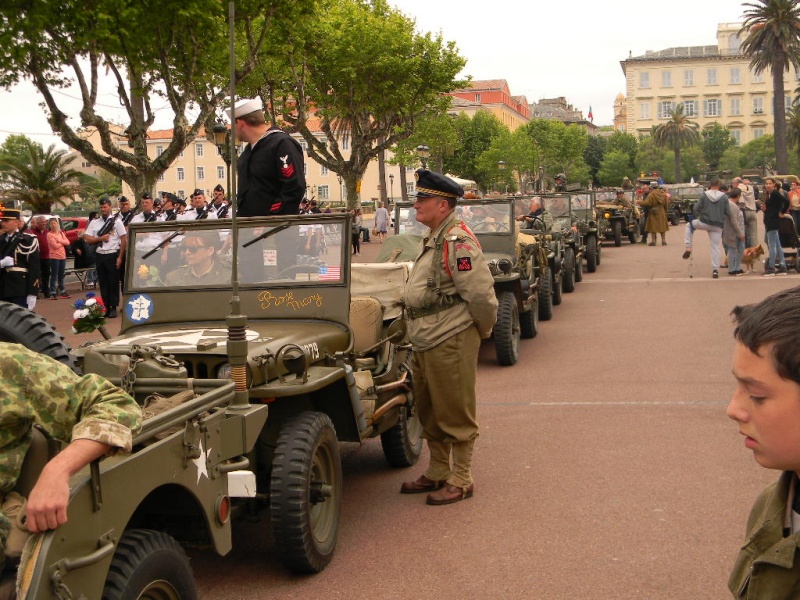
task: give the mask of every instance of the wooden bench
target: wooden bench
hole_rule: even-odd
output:
[[[73,268],[65,270],[65,278],[69,276],[75,276],[79,282],[81,286],[81,290],[90,289],[86,286],[88,286],[87,279],[89,272],[95,270],[94,266],[89,268],[79,268],[77,269]]]

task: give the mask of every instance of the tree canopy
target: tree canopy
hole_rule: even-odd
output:
[[[712,170],[718,169],[721,158],[727,149],[737,146],[736,143],[729,130],[718,123],[714,123],[702,129],[701,136],[702,136],[701,145],[705,160]]]
[[[695,145],[699,140],[698,125],[694,122],[689,120],[683,111],[683,104],[678,104],[669,114],[669,120],[654,127],[653,137],[657,146],[669,148],[674,152],[674,171],[676,183],[681,183],[681,153],[682,149]]]

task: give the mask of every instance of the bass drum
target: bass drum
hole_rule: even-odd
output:
[[[4,315],[0,323],[0,342],[14,343],[22,345],[29,349],[52,358],[67,365],[76,371],[75,361],[63,336],[56,331],[50,323],[36,313],[12,303],[0,301],[0,314]]]

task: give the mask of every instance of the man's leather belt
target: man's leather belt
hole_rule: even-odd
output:
[[[413,320],[427,316],[434,315],[454,307],[464,302],[464,300],[457,294],[452,295],[442,296],[441,301],[434,305],[423,307],[406,307],[406,313],[408,318]]]

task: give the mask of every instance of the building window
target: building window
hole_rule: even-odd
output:
[[[671,71],[662,71],[662,87],[672,87]]]
[[[732,116],[741,115],[741,99],[737,97],[732,97],[730,100],[730,115]]]
[[[683,101],[684,114],[688,117],[694,117],[698,115],[698,101],[694,100],[688,101]]]
[[[317,189],[318,189],[318,197],[320,201],[326,200],[330,199],[329,189],[329,185],[319,185]]]
[[[178,167],[177,170],[177,181],[181,181],[185,180],[185,172],[183,167]]]
[[[205,154],[203,154],[204,150],[203,145],[202,143],[197,143],[195,144],[196,148],[196,155],[197,157],[201,157]]]
[[[308,176],[307,175],[307,163],[304,162],[303,167],[304,173],[304,177]]]
[[[165,174],[163,173],[161,173],[158,178],[158,181],[161,182],[165,182]]]
[[[731,138],[735,141],[737,146],[741,146],[741,131],[739,130],[730,130]]]
[[[321,176],[327,176],[329,172],[329,170],[326,166],[322,165],[321,164],[320,171]]]
[[[642,89],[647,89],[650,87],[649,74],[648,72],[643,72],[641,73],[640,74],[640,82],[639,87]]]
[[[156,148],[156,157],[160,157],[163,153],[164,148],[163,147],[162,145],[157,145]]]
[[[753,128],[753,138],[754,140],[764,136],[765,134],[765,129],[763,128]]]
[[[481,94],[475,94],[474,99],[475,102],[477,103],[481,103]]]
[[[177,191],[177,196],[182,199],[186,198],[185,197],[185,191],[181,189]]]
[[[711,68],[707,69],[707,83],[710,85],[716,85],[717,83],[717,72],[715,68]]]
[[[306,140],[301,138],[302,139],[298,140],[303,152],[307,152],[308,148],[308,145]]]
[[[217,166],[217,179],[221,179],[220,180],[225,178],[225,167],[221,166]]]
[[[349,148],[349,134],[345,132],[342,136],[340,145],[342,150],[348,150]]]
[[[791,96],[785,94],[784,99],[784,109],[785,111],[789,111],[791,109],[792,105],[792,100]]]
[[[692,86],[694,85],[694,81],[693,70],[685,70],[684,73],[684,85],[687,86]]]
[[[740,70],[738,67],[731,67],[730,72],[730,84],[741,84]]]
[[[198,179],[196,180],[204,180],[204,167],[202,166],[197,166],[196,168],[197,174],[196,178]]]
[[[675,107],[675,103],[671,101],[660,101],[657,106],[658,108],[658,112],[657,119],[667,119],[671,117],[671,113]]]
[[[764,98],[759,96],[753,97],[753,114],[764,114]]]
[[[708,99],[703,101],[703,117],[718,117],[722,116],[721,107],[721,100],[717,99]]]
[[[639,114],[641,119],[645,120],[650,119],[650,107],[649,103],[639,103]]]
[[[406,195],[412,194],[415,191],[413,182],[407,182],[406,185]]]

